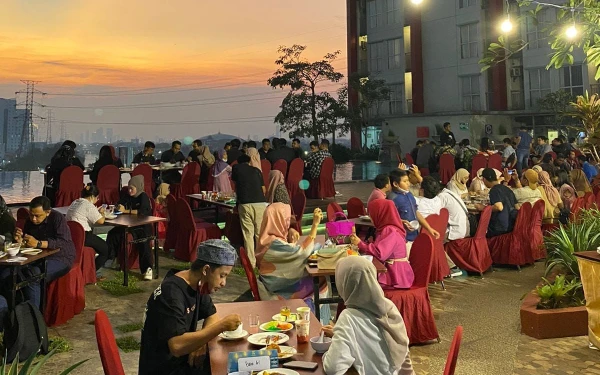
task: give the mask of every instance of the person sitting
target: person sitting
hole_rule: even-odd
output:
[[[541,192],[538,188],[539,173],[531,169],[527,169],[523,174],[520,181],[517,174],[513,174],[512,178],[515,183],[515,188],[513,191],[514,195],[517,200],[518,204],[520,205],[526,202],[533,204],[542,198]]]
[[[478,149],[470,145],[469,139],[463,139],[459,145],[459,150],[458,157],[460,161],[461,166],[465,169],[471,171],[472,161],[473,157],[478,154]]]
[[[540,166],[543,171],[546,171],[553,179],[556,175],[557,171],[556,172],[556,168],[554,165],[553,155],[549,153],[547,153],[542,157],[541,161]]]
[[[261,160],[263,159],[267,159],[267,155],[271,152],[272,152],[270,140],[268,138],[264,138],[262,141],[262,147],[258,150],[260,155]]]
[[[591,193],[592,189],[586,176],[583,171],[584,170],[578,169],[571,170],[570,177],[573,185],[577,193],[577,197],[583,197],[587,193]]]
[[[409,340],[403,318],[395,305],[385,297],[382,289],[377,280],[377,272],[371,261],[361,257],[347,257],[337,264],[335,272],[336,283],[339,294],[347,308],[342,311],[337,320],[335,327],[328,325],[322,327],[323,333],[332,339],[330,348],[323,356],[323,371],[329,375],[344,374],[353,367],[359,375],[382,375],[387,374],[414,375],[409,353]]]
[[[577,193],[571,181],[569,173],[565,171],[558,171],[558,181],[557,185],[559,188],[559,193],[561,197],[562,202],[565,209],[570,211],[571,206],[577,197]]]
[[[579,155],[578,158],[579,162],[584,173],[589,183],[590,182],[598,175],[598,170],[589,162],[590,158],[588,156],[584,155]]]
[[[548,138],[544,136],[538,136],[537,139],[537,146],[535,146],[535,154],[534,159],[541,160],[546,153],[552,152],[552,148],[550,144],[548,144]]]
[[[116,168],[123,168],[124,166],[124,165],[121,159],[116,155],[116,151],[114,146],[112,145],[108,145],[114,165],[118,167]]]
[[[206,190],[206,183],[207,185],[210,169],[215,162],[215,158],[210,151],[209,146],[203,145],[201,140],[197,139],[192,144],[193,149],[190,152],[186,160],[189,162],[197,162],[200,166],[200,174],[199,183],[201,189]]]
[[[468,192],[467,183],[471,174],[465,169],[462,168],[457,170],[451,179],[448,183],[446,187],[450,190],[454,192],[458,195],[463,199],[468,196]]]
[[[468,190],[469,190],[470,193],[474,193],[474,195],[482,195],[487,194],[487,189],[482,177],[482,173],[484,169],[485,168],[481,168],[476,172],[476,177],[472,180]]]
[[[389,175],[385,174],[380,174],[375,177],[374,182],[375,186],[370,195],[367,202],[367,206],[373,201],[379,199],[386,199],[388,194],[391,190],[391,186],[390,182]]]
[[[98,199],[99,192],[96,186],[89,184],[82,190],[81,197],[73,202],[67,210],[66,217],[67,221],[73,221],[79,223],[83,228],[85,232],[85,239],[84,246],[91,247],[96,252],[95,265],[98,279],[104,279],[100,273],[100,268],[103,267],[108,259],[108,246],[106,242],[98,236],[93,233],[91,226],[95,224],[102,225],[105,221],[105,208],[101,207],[97,208],[95,205]]]
[[[150,199],[144,190],[144,178],[141,174],[131,178],[128,184],[128,195],[124,196],[117,204],[116,209],[124,214],[144,216],[152,216],[152,208]],[[133,245],[137,250],[139,254],[139,258],[140,272],[142,273],[144,280],[152,280],[153,276],[152,265],[152,255],[148,240]],[[113,258],[126,248],[126,244],[123,243],[125,227],[115,227],[108,232],[106,241],[110,252],[109,258]],[[133,239],[136,240],[149,237],[152,230],[151,225],[145,225],[140,227],[136,227],[132,232]]]
[[[441,207],[447,209],[449,214],[448,227],[446,235],[446,239],[450,241],[470,237],[471,231],[467,208],[461,197],[454,192],[446,188],[445,188],[438,194],[438,198],[440,201]]]
[[[214,177],[213,184],[213,191],[219,192],[228,195],[233,195],[233,190],[231,186],[230,179],[232,169],[228,162],[228,153],[224,150],[219,150],[215,163],[211,171]]]
[[[485,137],[481,138],[479,153],[487,157],[486,158],[496,153],[497,153],[497,151],[493,149],[489,139],[490,138]]]
[[[292,141],[292,149],[294,150],[295,154],[295,158],[304,158],[304,153],[301,146],[301,142],[300,139],[296,138],[295,137]]]
[[[135,155],[132,162],[138,164],[145,163],[152,165],[156,164],[156,159],[153,155],[155,149],[155,145],[152,141],[148,141],[144,143],[144,150]]]
[[[65,141],[65,142],[52,158],[50,164],[45,169],[46,173],[44,195],[51,200],[51,206],[54,206],[55,202],[55,197],[60,185],[60,177],[63,170],[70,166],[74,165],[79,167],[83,170],[85,169],[80,160],[75,155],[75,148],[73,147]]]
[[[31,200],[29,207],[30,212],[29,217],[25,222],[23,230],[16,228],[13,241],[20,243],[25,247],[40,249],[59,249],[61,250],[45,258],[46,262],[46,284],[68,273],[74,263],[76,256],[76,251],[67,222],[64,216],[58,212],[51,209],[50,200],[46,197],[40,196]],[[41,295],[39,283],[32,283],[25,287],[25,297],[36,306],[40,306]],[[35,266],[27,266],[33,274],[41,274],[40,269]],[[8,276],[6,268],[2,273],[1,280]]]
[[[168,163],[172,164],[179,163],[185,161],[185,157],[181,151],[181,141],[176,140],[171,143],[171,149],[168,150],[162,153],[161,158],[161,163]],[[181,174],[176,170],[165,170],[162,174],[162,179],[164,183],[170,184],[181,183]]]
[[[168,201],[167,197],[170,193],[170,188],[168,184],[162,183],[157,187],[157,195],[155,199],[155,203],[154,216],[158,217],[162,217],[168,219],[168,207],[167,209]],[[168,222],[158,222],[158,236],[160,240],[166,238],[166,234]]]
[[[111,165],[117,166],[113,158],[110,147],[107,145],[102,146],[99,152],[99,158],[94,164],[92,171],[90,173],[90,179],[93,185],[97,185],[99,172],[104,166]]]
[[[437,148],[435,155],[436,161],[437,159],[438,162],[442,155],[447,154],[452,155],[450,156],[456,157],[457,153],[456,148],[455,150],[456,143],[454,139],[453,139],[449,141],[450,143],[441,146]]]
[[[581,169],[581,165],[578,160],[576,151],[574,150],[570,150],[568,154],[568,156],[566,162],[570,165],[571,169],[572,170],[577,169]]]
[[[323,161],[327,158],[331,158],[332,156],[329,152],[329,141],[326,139],[322,139],[321,143],[319,146],[319,151],[309,154],[306,160],[307,165],[310,179],[318,179],[320,174],[321,168]],[[311,147],[312,149],[312,142]]]
[[[410,185],[409,190],[415,197],[421,196],[421,190],[422,186],[421,185],[423,178],[417,165],[414,164],[409,167],[411,168],[406,168],[405,164],[400,164],[399,169],[403,169],[408,171],[408,176]]]
[[[515,155],[513,158],[516,165],[516,152],[512,146],[512,142],[510,138],[504,138],[503,140],[503,144],[504,148],[502,152],[502,161],[504,162],[505,166],[511,156]]]
[[[393,201],[380,199],[371,202],[368,207],[376,231],[375,242],[367,244],[354,234],[350,238],[351,243],[359,248],[359,252],[374,256],[386,266],[387,272],[381,273],[378,277],[380,285],[385,289],[391,289],[410,288],[414,280],[414,275],[413,270],[408,260],[408,255],[406,247],[406,231],[395,207]]]
[[[507,233],[511,231],[514,223],[513,217],[516,217],[515,213],[517,202],[515,195],[511,189],[500,182],[496,173],[493,168],[487,168],[481,173],[486,187],[490,189],[489,194],[490,204],[492,207],[492,213],[487,233],[487,237],[492,237]],[[483,211],[484,206],[478,203],[474,207],[479,211]]]
[[[423,191],[423,197],[415,197],[418,205],[418,210],[424,218],[432,214],[439,214],[442,206],[440,199],[438,197],[439,192],[440,194],[441,188],[440,183],[434,178],[430,176],[426,176],[421,184]]]
[[[139,358],[139,375],[191,374],[206,375],[211,374],[206,348],[207,344],[223,332],[236,330],[242,322],[240,314],[231,314],[223,318],[219,317],[210,295],[225,287],[227,278],[236,262],[236,250],[226,242],[221,240],[209,240],[199,244],[195,260],[188,269],[178,272],[174,270],[169,271],[162,282],[150,296],[147,302],[144,317]],[[197,328],[199,321],[203,321],[201,328]]]
[[[0,194],[0,238],[3,247],[3,243],[9,243],[13,242],[13,238],[16,228],[16,221],[11,212],[11,211],[3,197]],[[4,249],[4,247],[1,248]]]
[[[296,157],[296,151],[293,149],[287,146],[287,139],[281,138],[276,141],[277,143],[277,148],[273,150],[268,154],[266,158],[270,161],[271,165],[273,166],[277,160],[281,160],[282,159],[286,161],[288,168],[291,163]]]
[[[308,257],[312,254],[318,227],[322,219],[322,213],[319,208],[315,208],[311,231],[302,244],[296,245],[298,235],[289,242],[291,209],[288,204],[277,202],[268,206],[264,213],[256,251],[256,262],[258,266],[260,279],[269,293],[287,299],[303,299],[313,295],[313,280],[306,272],[305,267]]]
[[[545,210],[543,218],[546,219],[552,219],[556,218],[560,215],[560,211],[564,206],[562,202],[561,197],[559,192],[553,185],[551,181],[550,177],[548,173],[544,171],[539,173],[539,184],[538,188],[541,192],[542,198],[545,203]]]
[[[558,172],[562,170],[562,171],[566,171],[568,173],[572,170],[571,166],[567,161],[564,155],[562,154],[557,154],[557,158],[554,162],[555,173],[554,177],[556,178],[558,176]]]

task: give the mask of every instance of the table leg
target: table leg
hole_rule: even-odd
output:
[[[155,267],[154,278],[157,279],[159,275],[159,255],[158,257],[159,246],[158,241],[159,243],[158,232],[158,222],[157,222],[155,223],[154,224],[154,233],[156,237],[154,241],[154,257],[155,263],[154,261]]]
[[[218,225],[219,219],[219,206],[217,205],[215,205],[215,225]]]
[[[124,282],[123,284],[126,288],[128,285],[128,259],[127,252],[128,248],[127,237],[127,229],[125,229],[124,232],[123,244],[124,248],[123,260],[124,264],[120,265],[123,267],[124,277]]]
[[[14,310],[16,306],[16,302],[17,282],[17,278],[19,266],[14,266],[16,267],[11,267],[12,281],[12,294],[10,310],[8,311],[14,311]]]
[[[42,264],[42,274],[43,276],[40,281],[40,296],[41,294],[40,303],[40,307],[42,315],[44,314],[46,305],[45,306],[47,292],[46,287],[47,264],[47,262],[46,257],[45,259],[44,257]]]
[[[313,277],[314,300],[315,310],[315,314],[316,318],[320,321],[320,309],[319,288],[319,277]]]

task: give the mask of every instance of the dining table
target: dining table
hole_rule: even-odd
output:
[[[187,197],[191,199],[200,203],[203,203],[208,206],[213,206],[215,210],[215,224],[218,224],[219,220],[219,211],[221,207],[227,210],[233,210],[236,206],[235,200],[230,200],[208,199],[207,195],[201,194],[188,194]]]

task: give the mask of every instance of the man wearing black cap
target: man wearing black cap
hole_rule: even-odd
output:
[[[199,245],[196,259],[188,270],[178,272],[172,269],[160,285],[153,293],[147,302],[141,339],[141,347],[139,363],[139,375],[202,375],[211,373],[208,359],[205,348],[209,341],[225,331],[234,331],[241,323],[241,316],[233,313],[220,320],[216,313],[216,309],[210,295],[226,285],[226,279],[236,261],[236,251],[231,245],[221,240],[208,240]],[[197,331],[197,323],[203,319],[203,327]]]
[[[512,190],[508,187],[499,181],[495,171],[491,168],[485,168],[482,173],[483,181],[486,187],[490,189],[489,196],[492,209],[492,213],[487,233],[487,237],[494,237],[511,231],[513,226],[516,211],[517,200]],[[480,211],[484,210],[484,205],[476,204],[476,208]]]

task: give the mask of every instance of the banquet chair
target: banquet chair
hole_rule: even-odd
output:
[[[243,246],[244,242],[243,234],[241,227],[239,214],[236,209],[232,210],[228,210],[225,215],[225,226],[223,230],[223,235],[227,237],[230,243],[236,247]]]
[[[364,204],[360,199],[356,197],[353,197],[348,200],[347,205],[348,219],[357,218],[366,215],[366,212]]]
[[[96,253],[93,248],[85,246],[85,231],[81,224],[74,221],[67,221],[71,234],[72,239],[75,244],[77,253],[77,257],[76,264],[79,262],[83,278],[85,284],[95,284],[97,280],[96,274],[95,263]],[[79,251],[79,247],[81,247],[81,251]]]
[[[426,220],[432,228],[439,232],[440,236],[437,240],[431,236],[434,245],[432,267],[429,282],[431,283],[436,282],[440,282],[443,290],[445,290],[444,278],[450,274],[450,269],[446,258],[446,254],[444,250],[444,240],[449,218],[449,213],[446,208],[442,208],[439,214],[433,214],[428,216]],[[430,236],[428,231],[424,230],[425,234]]]
[[[422,177],[425,177],[430,175],[430,171],[429,168],[419,168],[420,173]]]
[[[306,206],[306,196],[302,190],[298,190],[292,198],[292,205],[293,213],[296,219],[296,229],[302,236],[302,222],[303,216]]]
[[[277,170],[281,171],[285,179],[286,177],[287,179],[287,167],[288,169],[287,161],[283,159],[278,159],[280,160],[276,160],[272,167],[272,170]]]
[[[222,235],[219,227],[214,224],[206,222],[196,222],[192,213],[191,208],[185,199],[179,198],[176,204],[176,210],[177,238],[175,246],[174,257],[182,261],[191,262],[195,261],[197,248],[200,243],[209,239],[220,239]]]
[[[55,202],[55,207],[63,207],[70,206],[73,201],[81,197],[81,190],[83,189],[84,183],[83,172],[81,168],[77,166],[69,166],[61,172],[59,187],[56,193]]]
[[[175,248],[175,246],[177,239],[177,233],[178,227],[177,223],[176,206],[177,201],[175,197],[170,193],[167,197],[167,203],[168,223],[165,241],[163,245],[163,250],[168,253],[170,250]]]
[[[449,154],[444,154],[440,157],[439,164],[439,173],[442,184],[445,185],[449,182],[456,171],[455,166],[455,160],[453,156]]]
[[[463,331],[463,326],[457,326],[456,328],[447,358],[443,375],[454,375],[462,339]]]
[[[294,197],[299,190],[300,190],[299,186],[300,182],[303,178],[304,170],[304,161],[299,158],[295,158],[291,162],[286,180],[286,186],[288,193],[290,197]]]
[[[319,177],[316,179],[311,179],[309,188],[307,191],[307,198],[318,198],[322,199],[327,198],[334,197],[336,193],[333,178],[334,166],[334,159],[328,157],[323,160],[320,171]]]
[[[17,211],[16,217],[17,215],[17,220],[25,220],[29,218],[30,214],[30,212],[28,208],[24,207],[20,207]]]
[[[485,156],[481,154],[478,154],[473,157],[472,162],[471,172],[470,179],[474,179],[477,175],[477,171],[482,168],[486,168],[487,164],[487,161]]]
[[[99,192],[98,200],[96,204],[98,206],[103,204],[114,205],[119,201],[120,197],[119,193],[120,189],[120,171],[115,165],[106,165],[100,169],[98,176],[97,185]]]
[[[405,164],[410,165],[411,165],[415,164],[411,154],[410,153],[406,153],[405,156]]]
[[[101,308],[95,312],[95,330],[98,349],[105,375],[125,375],[122,363],[111,324],[105,312]]]
[[[471,272],[478,272],[483,278],[483,273],[489,269],[492,265],[492,260],[487,242],[486,235],[492,211],[492,206],[487,206],[481,213],[477,230],[474,237],[469,237],[450,241],[445,244],[444,248],[448,255],[459,268]]]
[[[182,174],[181,183],[170,184],[170,192],[176,199],[183,198],[188,200],[187,194],[198,194],[200,191],[200,186],[199,182],[201,171],[200,164],[196,162],[192,162],[184,166]]]
[[[585,205],[584,208],[587,209],[585,210],[594,208],[595,201],[595,197],[593,193],[591,192],[586,192],[583,198],[584,198]]]
[[[428,288],[433,258],[433,251],[434,245],[430,236],[422,233],[420,233],[415,240],[409,257],[409,261],[413,269],[415,277],[412,285],[410,289],[384,289],[384,293],[385,297],[391,300],[398,309],[402,316],[406,326],[406,329],[410,344],[416,344],[423,343],[437,339],[439,342],[439,337],[431,305]]]
[[[243,268],[246,274],[247,279],[249,283],[251,292],[255,301],[261,301],[261,298],[259,292],[258,282],[252,266],[248,257],[247,252],[244,247],[240,247],[240,259]]]
[[[529,240],[528,243],[530,247],[530,251],[535,262],[536,261],[546,258],[546,251],[544,243],[542,228],[542,224],[545,208],[545,202],[541,199],[540,199],[534,203],[532,209],[528,227],[528,236]]]
[[[131,177],[137,176],[138,175],[142,175],[144,178],[144,190],[150,199],[152,199],[153,195],[154,188],[154,184],[152,176],[153,176],[153,170],[149,164],[138,164],[132,172]]]
[[[344,212],[343,208],[337,203],[336,202],[332,202],[328,204],[327,209],[327,221],[330,222],[336,221],[338,217],[337,213],[340,212],[343,214]]]
[[[514,265],[520,272],[520,266],[527,264],[533,264],[534,260],[529,248],[528,230],[527,228],[530,224],[530,219],[532,208],[530,203],[525,201],[518,212],[513,231],[508,233],[493,237],[487,239],[493,264]]]
[[[570,219],[572,222],[577,221],[579,214],[580,210],[585,209],[585,197],[577,197],[571,205],[571,208]]]
[[[236,186],[234,181],[232,179],[230,174],[229,180],[230,178],[230,184],[233,191],[236,191]],[[237,159],[230,164],[230,165],[233,170],[234,166],[238,164]],[[264,185],[267,186],[269,185]]]
[[[503,170],[502,161],[502,157],[500,153],[495,153],[490,156],[487,165],[488,168],[492,168],[501,171]]]
[[[261,161],[261,169],[263,177],[264,185],[268,188],[270,181],[269,175],[271,170],[271,164],[269,160],[263,159]]]

